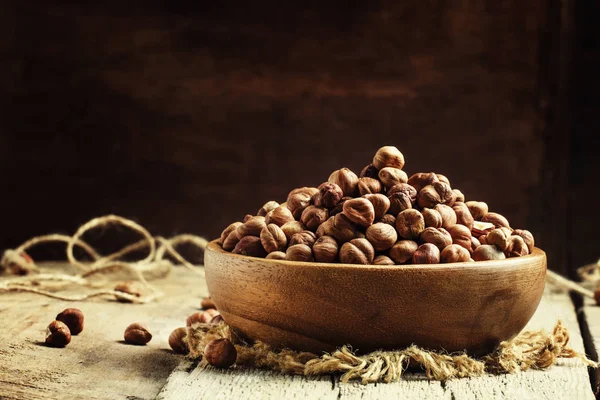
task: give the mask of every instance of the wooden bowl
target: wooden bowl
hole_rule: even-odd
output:
[[[349,344],[360,353],[380,349],[398,349],[414,344],[425,348],[452,351],[464,350],[473,355],[489,353],[502,341],[515,337],[528,322],[539,304],[545,284],[546,254],[537,247],[529,256],[491,261],[429,265],[384,266],[314,263],[263,259],[228,253],[214,240],[209,244],[205,253],[206,280],[213,300],[227,323],[250,338],[260,340],[278,348],[284,347],[314,352],[331,351],[342,345]]]

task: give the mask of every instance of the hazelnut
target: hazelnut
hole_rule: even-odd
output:
[[[452,238],[452,243],[457,244],[463,247],[469,251],[472,251],[471,244],[471,237],[472,237],[470,229],[463,225],[457,224],[447,228],[447,230],[450,234]]]
[[[394,215],[388,214],[384,214],[378,222],[384,223],[390,225],[394,227],[396,226],[396,218]]]
[[[380,170],[386,167],[392,167],[402,169],[405,163],[404,155],[394,146],[384,146],[379,149],[376,153],[373,159],[373,164],[376,168]]]
[[[498,246],[497,247],[501,250],[505,251],[508,245],[508,240],[511,235],[511,231],[506,228],[497,228],[488,233],[486,239],[487,244]]]
[[[260,241],[262,246],[267,253],[284,250],[287,244],[287,240],[286,236],[281,228],[275,224],[269,224],[263,228],[260,234]]]
[[[368,200],[373,204],[374,212],[374,216],[375,220],[381,219],[386,213],[389,209],[390,205],[390,202],[387,196],[382,194],[367,194],[362,197]]]
[[[471,230],[474,224],[474,219],[465,203],[456,201],[452,207],[455,212],[457,219],[457,223],[467,226]]]
[[[315,260],[313,256],[311,247],[305,244],[294,244],[287,248],[286,255],[286,259],[292,261],[296,261],[311,262]]]
[[[473,251],[472,256],[473,260],[477,261],[496,260],[500,260],[506,258],[504,253],[494,245],[483,244],[477,248]]]
[[[418,193],[421,189],[427,186],[439,181],[439,180],[436,174],[432,172],[430,173],[421,173],[423,172],[414,174],[408,179],[407,183],[415,188]]]
[[[231,341],[225,338],[218,338],[210,341],[204,349],[204,357],[209,364],[218,368],[227,368],[231,366],[236,362],[237,356],[237,351]]]
[[[242,223],[246,223],[247,221],[253,217],[254,216],[250,214],[246,214],[242,220]]]
[[[497,213],[492,212],[488,212],[482,217],[481,221],[486,222],[492,223],[497,228],[503,227],[510,228],[510,225],[507,219],[503,216]]]
[[[55,347],[64,347],[71,342],[71,333],[67,325],[60,321],[55,320],[50,323],[47,328],[46,333],[45,343],[50,346]]]
[[[133,323],[127,327],[124,333],[124,338],[127,343],[138,345],[144,345],[152,339],[152,335],[145,326],[139,323]]]
[[[476,237],[472,236],[471,241],[471,246],[473,250],[477,248],[477,247],[481,245],[480,241]]]
[[[392,259],[385,255],[379,255],[375,257],[373,261],[373,265],[380,265],[389,266],[394,265],[394,261]]]
[[[201,323],[205,324],[210,322],[215,316],[220,315],[219,311],[215,309],[207,309],[207,310],[194,313],[189,316],[186,321],[186,326],[190,327],[191,326],[196,323]]]
[[[369,264],[373,262],[375,252],[373,247],[367,239],[361,238],[357,238],[343,244],[339,253],[340,262],[350,264]]]
[[[517,235],[513,235],[508,238],[507,242],[507,246],[504,252],[507,257],[518,257],[528,255],[529,251],[527,245],[522,237]]]
[[[393,186],[388,190],[387,195],[390,201],[390,208],[389,212],[396,215],[396,214],[407,209],[411,209],[416,199],[417,193],[415,189],[410,185],[406,183],[400,183]]]
[[[380,181],[376,179],[372,178],[365,177],[363,178],[359,178],[358,184],[358,188],[360,195],[373,194],[382,192],[382,185]]]
[[[231,224],[221,233],[221,235],[219,241],[220,244],[223,245],[228,237],[231,233],[236,231],[238,227],[242,225],[242,223],[240,222],[235,222]]]
[[[70,334],[74,335],[78,335],[83,330],[84,326],[84,316],[82,312],[78,309],[74,308],[67,308],[60,313],[56,316],[56,320],[64,323],[69,328]]]
[[[440,262],[440,250],[434,245],[430,243],[426,243],[419,246],[413,255],[412,260],[414,264],[436,264]]]
[[[465,197],[463,193],[458,189],[454,189],[451,191],[453,191],[456,197],[456,202],[460,202],[464,203],[465,201]]]
[[[409,239],[414,239],[418,238],[425,228],[423,216],[418,210],[414,209],[409,209],[403,211],[398,214],[396,221],[396,228],[398,233],[402,238]]]
[[[475,220],[473,226],[471,229],[472,233],[478,236],[485,235],[483,234],[487,235],[490,232],[495,229],[495,228],[494,224],[486,222],[476,221]]]
[[[422,208],[432,208],[439,204],[445,204],[451,206],[455,203],[456,197],[449,185],[442,182],[435,182],[432,184],[424,187],[417,195],[417,203]]]
[[[342,212],[343,210],[343,205],[345,202],[345,201],[353,199],[352,197],[343,197],[337,205],[331,209],[330,210],[329,215],[331,216],[329,217],[334,216]]]
[[[441,251],[446,247],[452,244],[452,238],[449,232],[443,228],[437,228],[429,227],[424,230],[421,234],[420,239],[425,243],[430,243],[435,245]]]
[[[257,211],[257,216],[265,216],[276,208],[280,206],[279,202],[274,201],[270,201],[266,203]]]
[[[391,167],[385,167],[379,171],[378,177],[381,182],[385,187],[390,188],[395,185],[399,183],[407,183],[408,179],[407,173],[400,169]]]
[[[120,282],[114,287],[114,291],[118,293],[114,294],[116,298],[119,302],[128,303],[132,302],[131,298],[126,297],[119,294],[120,293],[124,293],[138,298],[142,296],[143,292],[141,283],[134,281],[128,281],[124,282]]]
[[[343,214],[347,219],[356,224],[363,227],[368,227],[373,223],[375,216],[374,208],[372,203],[367,199],[363,198],[357,198],[345,201],[344,203],[342,216]],[[336,214],[336,219],[338,216]]]
[[[294,234],[297,233],[307,230],[307,228],[304,224],[299,221],[291,221],[281,225],[281,228],[285,235],[287,240],[289,241]]]
[[[314,231],[324,222],[329,218],[329,214],[327,208],[311,205],[306,208],[302,213],[300,220],[310,230]]]
[[[232,253],[237,254],[254,257],[263,257],[267,254],[261,243],[261,238],[254,236],[246,236],[241,239],[236,245],[232,252]]]
[[[409,198],[411,203],[414,203],[416,200],[418,192],[416,191],[414,187],[406,183],[399,183],[389,188],[389,189],[387,193],[388,197],[389,197],[396,193],[405,193]]]
[[[322,236],[317,239],[312,248],[313,254],[315,261],[319,262],[330,263],[334,262],[337,258],[339,249],[338,245],[336,241],[333,237],[329,236]]]
[[[469,262],[471,258],[468,250],[461,246],[456,244],[452,244],[442,249],[440,258],[442,263]]]
[[[449,179],[444,175],[442,174],[436,174],[437,177],[439,181],[445,183],[450,186],[451,186]]]
[[[457,217],[455,211],[451,207],[444,204],[437,204],[434,208],[440,215],[442,219],[442,227],[447,229],[451,226],[455,225],[457,222]]]
[[[373,178],[377,179],[378,177],[379,170],[371,163],[363,168],[360,173],[359,176],[360,178],[365,177]]]
[[[184,326],[173,330],[168,339],[169,345],[175,353],[181,354],[185,354],[189,353],[189,349],[187,344],[185,340],[187,336],[187,330]]]
[[[270,253],[265,257],[266,259],[281,260],[285,260],[286,258],[286,253],[282,251],[276,251],[271,253]]]
[[[488,205],[484,202],[473,201],[469,201],[465,203],[471,213],[471,214],[475,220],[480,221],[488,212]]]
[[[530,232],[526,230],[517,229],[512,232],[512,235],[516,235],[522,237],[525,242],[527,246],[529,253],[532,253],[535,246],[535,242],[534,237],[531,232]]]
[[[308,246],[311,247],[313,246],[316,240],[316,236],[313,232],[306,230],[301,232],[300,232],[293,235],[289,242],[289,246],[291,246],[299,244],[303,244]]]
[[[252,216],[236,229],[237,236],[241,239],[247,236],[253,236],[258,237],[264,227],[266,227],[265,217],[259,216]]]
[[[347,168],[343,168],[333,172],[329,177],[327,181],[337,184],[342,190],[344,196],[348,196],[353,197],[358,193],[358,177],[352,171]]]
[[[228,251],[232,251],[235,247],[239,241],[240,239],[237,235],[237,229],[235,230],[230,232],[228,236],[224,239],[222,246],[224,250]],[[240,225],[243,223],[239,223]]]
[[[488,244],[487,239],[487,234],[479,236],[478,241],[479,239],[480,245],[483,245]]]
[[[388,249],[392,247],[396,242],[398,237],[396,231],[394,227],[384,223],[379,222],[372,225],[367,229],[365,234],[366,238],[373,246],[376,251],[383,251]]]
[[[426,228],[427,227],[439,228],[442,227],[442,216],[437,210],[428,208],[424,208],[422,212]]]
[[[201,308],[205,310],[212,309],[216,309],[216,306],[213,301],[211,297],[210,296],[208,297],[204,297],[201,301]]]
[[[318,188],[319,190],[319,194],[316,198],[315,205],[320,206],[327,208],[332,208],[339,203],[343,196],[343,192],[339,185],[335,183],[331,182],[326,182],[321,184]]]
[[[397,264],[402,264],[412,260],[413,255],[417,249],[419,247],[417,243],[411,240],[401,240],[394,244],[389,251],[389,257]]]
[[[216,325],[221,323],[224,322],[223,316],[221,314],[217,314],[210,320],[210,324],[212,325]]]
[[[265,224],[270,224],[272,223],[278,225],[280,227],[289,222],[294,221],[294,217],[291,211],[285,206],[281,205],[268,213],[265,218]]]
[[[286,203],[287,203],[287,208],[291,211],[294,218],[299,219],[303,211],[306,207],[310,205],[311,199],[313,195],[319,192],[318,188],[308,187],[303,187],[292,190],[288,195]]]

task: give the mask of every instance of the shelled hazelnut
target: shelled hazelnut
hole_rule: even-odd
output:
[[[67,325],[60,321],[55,320],[51,322],[47,328],[46,332],[45,343],[50,346],[55,347],[64,347],[71,342],[71,333]]]
[[[434,182],[433,184],[426,186],[418,193],[417,198],[418,206],[432,208],[439,204],[445,204],[451,206],[455,203],[456,197],[450,186],[442,182]]]
[[[507,242],[507,246],[504,250],[505,256],[510,258],[511,257],[518,257],[528,255],[529,251],[527,245],[522,237],[517,235],[514,235],[509,237]]]
[[[271,253],[270,253],[265,257],[266,259],[281,260],[285,260],[286,258],[286,253],[282,251],[276,251]]]
[[[144,345],[148,343],[152,339],[152,335],[147,328],[143,325],[139,323],[133,323],[128,326],[124,332],[124,336],[125,342],[132,344],[139,345]]]
[[[359,178],[365,177],[374,178],[378,178],[379,171],[372,163],[367,165],[360,171]]]
[[[257,211],[257,216],[265,216],[276,208],[280,206],[279,202],[274,201],[270,201],[266,203]]]
[[[447,228],[447,230],[450,234],[452,238],[452,243],[457,244],[463,247],[469,251],[472,251],[471,245],[471,237],[472,237],[470,229],[463,225],[457,224]]]
[[[261,243],[261,238],[254,236],[247,236],[240,239],[231,253],[237,254],[256,257],[265,257],[267,253],[263,247]]]
[[[425,224],[423,216],[418,210],[414,209],[409,209],[403,211],[399,213],[396,219],[396,228],[398,232],[399,236],[405,239],[414,239],[418,238],[425,228]]]
[[[64,323],[69,329],[71,335],[77,335],[83,331],[84,325],[84,316],[82,312],[78,309],[74,308],[67,308],[60,313],[56,316],[56,320]]]
[[[379,255],[375,257],[373,261],[373,265],[384,265],[382,266],[391,265],[395,265],[394,261],[389,257],[385,255]]]
[[[337,184],[342,190],[344,196],[355,197],[358,192],[358,182],[359,178],[352,171],[347,168],[342,168],[330,174],[328,181]]]
[[[441,253],[440,258],[442,263],[468,262],[471,258],[469,251],[463,247],[459,245],[455,244],[451,244],[443,249]]]
[[[505,259],[506,257],[504,253],[494,245],[483,244],[473,251],[472,257],[475,261],[498,260]]]
[[[310,230],[314,231],[324,222],[329,218],[329,213],[327,209],[328,208],[312,205],[304,209],[301,216],[300,221]]]
[[[420,236],[421,241],[425,243],[430,243],[436,246],[441,251],[448,246],[452,244],[453,239],[449,232],[443,228],[437,228],[429,227],[422,232]]]
[[[387,224],[379,222],[372,225],[368,227],[365,234],[366,238],[373,246],[376,251],[382,251],[386,250],[390,248],[396,243],[398,236],[396,230],[391,226]]]
[[[392,247],[389,251],[389,257],[397,264],[403,264],[408,262],[412,260],[414,254],[419,246],[415,241],[409,240],[400,240],[392,246]]]
[[[379,194],[367,194],[363,196],[363,197],[371,202],[373,206],[374,212],[374,219],[379,220],[386,214],[390,207],[390,202],[387,196],[377,193]]]
[[[482,217],[481,221],[486,222],[493,223],[496,228],[503,227],[510,228],[510,225],[507,219],[503,216],[497,213],[492,212],[488,212]]]
[[[421,189],[436,182],[440,181],[435,173],[431,172],[432,173],[417,173],[413,175],[408,179],[407,183],[415,188],[418,193]]]
[[[442,227],[446,229],[452,226],[457,224],[457,218],[456,213],[452,208],[447,205],[443,204],[437,204],[433,209],[440,214],[442,221]]]
[[[375,218],[375,211],[372,203],[368,199],[362,198],[357,198],[355,199],[349,200],[344,203],[343,209],[342,213],[347,219],[356,224],[363,227],[367,227],[371,225]]]
[[[400,169],[391,167],[385,167],[380,170],[378,174],[378,178],[385,187],[390,188],[395,185],[399,183],[407,183],[408,179],[407,173]]]
[[[357,238],[343,244],[340,250],[339,255],[340,260],[342,263],[355,264],[371,264],[374,258],[374,249],[371,243],[367,239]]]
[[[299,221],[290,221],[280,226],[282,231],[283,231],[285,235],[287,240],[289,241],[294,234],[297,233],[307,230],[307,228],[304,224]]]
[[[382,185],[380,181],[376,179],[372,178],[365,177],[363,178],[359,178],[358,184],[358,188],[360,195],[373,194],[382,192]]]
[[[305,244],[295,244],[287,248],[286,254],[286,260],[295,261],[306,261],[304,262],[314,261],[314,258],[312,254],[312,248]]]
[[[280,205],[280,206],[267,213],[265,217],[265,224],[270,224],[272,223],[281,226],[288,222],[296,220],[295,219],[291,211],[284,205]]]
[[[237,236],[240,238],[243,238],[247,236],[254,236],[258,237],[263,229],[266,225],[265,217],[259,216],[250,216],[245,222],[236,229]]]
[[[396,218],[394,215],[390,214],[384,214],[378,222],[384,223],[392,226],[395,227],[396,223]]]
[[[471,230],[474,225],[474,219],[465,203],[456,201],[452,207],[455,212],[457,219],[457,223],[464,225]]]
[[[465,203],[472,215],[475,220],[479,221],[486,215],[488,211],[488,207],[487,203],[483,202],[475,201],[469,201]]]
[[[436,264],[440,262],[440,250],[434,245],[430,243],[425,243],[418,247],[414,254],[412,259],[414,264]]]
[[[512,235],[516,235],[521,237],[525,242],[527,246],[529,252],[530,254],[533,250],[535,245],[535,241],[533,235],[528,231],[527,230],[515,229],[512,233]]]
[[[402,169],[405,163],[404,155],[394,146],[384,146],[377,151],[373,159],[373,164],[376,168],[380,170],[386,167],[392,167]]]
[[[314,258],[318,262],[331,263],[336,261],[338,255],[339,247],[336,241],[333,237],[329,236],[322,236],[315,241],[312,249]]]
[[[216,306],[214,302],[210,296],[206,297],[204,297],[201,301],[201,308],[205,310],[212,309],[216,309]]]
[[[425,225],[428,229],[430,227],[437,228],[441,228],[443,220],[441,215],[437,210],[428,208],[424,208],[422,212],[423,217],[424,219]]]
[[[267,253],[271,253],[277,251],[281,251],[285,249],[287,244],[287,239],[282,229],[278,226],[274,224],[269,224],[263,228],[260,234],[260,241],[262,246]]]
[[[187,335],[187,330],[184,326],[173,330],[168,339],[169,345],[174,352],[180,354],[185,354],[189,353],[189,349],[185,339]]]
[[[306,246],[312,247],[316,240],[316,236],[313,232],[306,230],[301,232],[300,232],[293,235],[289,242],[290,247],[294,245],[301,244],[308,245]]]
[[[237,352],[235,347],[227,338],[219,338],[211,341],[204,347],[204,357],[209,364],[218,368],[228,368],[236,362],[237,356]]]
[[[340,202],[343,197],[343,192],[339,185],[335,183],[331,182],[325,182],[318,187],[319,193],[315,205],[327,208],[332,208]]]

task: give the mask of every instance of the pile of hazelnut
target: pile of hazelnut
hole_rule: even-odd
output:
[[[313,262],[386,265],[405,264],[428,264],[494,260],[527,255],[534,249],[534,237],[529,231],[511,228],[507,219],[498,213],[489,212],[487,203],[476,201],[465,201],[465,196],[460,190],[452,188],[447,177],[434,173],[417,173],[409,177],[402,169],[405,163],[403,154],[394,146],[386,146],[379,149],[372,160],[358,175],[346,168],[334,171],[327,181],[316,187],[303,187],[292,190],[283,204],[270,200],[258,211],[256,216],[248,215],[240,222],[231,223],[222,233],[219,242],[224,250],[237,254],[274,259]]]

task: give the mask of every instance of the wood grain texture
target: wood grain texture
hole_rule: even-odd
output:
[[[252,338],[258,339],[277,347],[285,347],[316,352],[328,351],[348,343],[362,352],[375,350],[379,348],[390,349],[406,347],[413,343],[423,347],[451,351],[466,350],[474,354],[488,353],[502,341],[514,337],[527,323],[537,308],[545,283],[546,259],[543,251],[537,249],[529,256],[493,261],[436,265],[417,265],[383,267],[297,262],[265,259],[236,255],[224,251],[215,240],[208,245],[205,256],[206,279],[211,295],[227,323]]]

